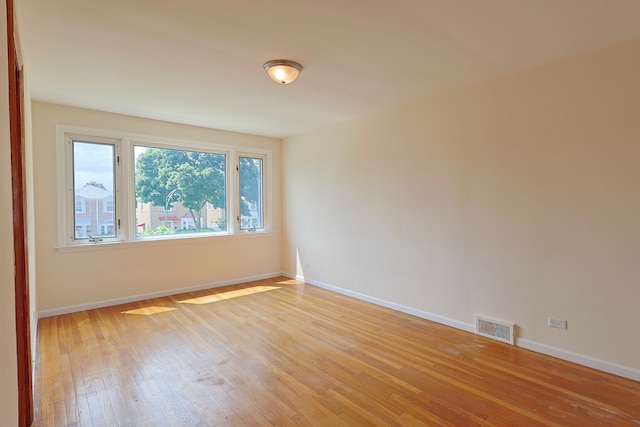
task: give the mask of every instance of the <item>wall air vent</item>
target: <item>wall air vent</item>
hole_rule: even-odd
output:
[[[476,315],[476,334],[490,338],[513,345],[515,344],[515,339],[514,335],[516,323],[500,321],[479,315]]]

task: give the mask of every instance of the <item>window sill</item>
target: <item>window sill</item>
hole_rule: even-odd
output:
[[[128,241],[112,241],[62,246],[55,247],[59,253],[66,253],[90,251],[101,250],[107,250],[131,248],[138,248],[156,246],[175,245],[179,244],[208,243],[227,240],[246,239],[268,237],[274,236],[274,232],[270,231],[256,231],[254,232],[243,232],[235,234],[195,235],[170,237],[137,239]]]

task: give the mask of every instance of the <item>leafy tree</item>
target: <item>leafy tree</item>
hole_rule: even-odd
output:
[[[136,161],[136,195],[144,202],[150,202],[157,206],[168,208],[172,207],[174,202],[181,202],[184,207],[188,209],[196,227],[196,232],[200,232],[202,211],[209,202],[216,208],[225,208],[225,183],[226,161],[225,156],[221,154],[154,148],[147,148],[145,152],[140,154]]]
[[[155,234],[151,227],[149,227],[145,229],[144,232],[141,233],[141,235],[146,236],[151,236]]]
[[[219,217],[216,222],[217,222],[218,226],[220,230],[226,230],[226,218],[224,217]]]
[[[151,228],[150,227],[145,229],[145,230],[141,235],[145,236],[162,235],[169,234],[173,234],[174,232],[175,231],[167,227],[163,224],[162,224],[157,227],[155,231]]]
[[[88,186],[92,186],[108,191],[105,187],[104,184],[96,182],[97,181],[88,181],[84,186],[84,187]]]
[[[173,234],[174,232],[174,230],[170,229],[163,224],[159,226],[158,226],[153,234],[158,235]]]

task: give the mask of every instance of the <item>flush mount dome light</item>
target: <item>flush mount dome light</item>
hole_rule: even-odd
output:
[[[303,68],[301,64],[288,60],[278,59],[268,61],[264,64],[264,68],[272,80],[280,84],[288,84],[293,82],[299,75]]]

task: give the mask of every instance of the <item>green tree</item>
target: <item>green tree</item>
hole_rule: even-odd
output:
[[[171,208],[175,202],[181,202],[184,207],[188,209],[196,227],[196,232],[200,232],[202,212],[208,202],[216,208],[225,208],[226,197],[225,192],[226,157],[221,154],[153,148],[147,148],[145,152],[140,154],[136,160],[136,195],[144,202],[149,202],[156,206]]]
[[[108,191],[105,187],[104,184],[96,182],[97,181],[88,181],[84,186],[84,187],[88,186],[92,186]]]

